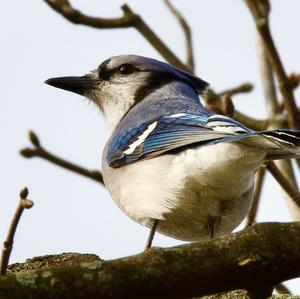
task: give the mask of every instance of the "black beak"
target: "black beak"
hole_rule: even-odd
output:
[[[92,78],[88,76],[74,77],[76,76],[72,76],[67,77],[61,77],[51,78],[45,81],[46,84],[62,89],[76,93],[81,95],[85,95],[90,90],[95,88],[98,83],[99,83],[98,80]]]

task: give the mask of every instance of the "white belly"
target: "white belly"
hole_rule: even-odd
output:
[[[175,155],[164,155],[148,160],[144,160],[130,165],[115,169],[108,167],[104,158],[102,168],[105,183],[114,200],[123,211],[134,220],[147,226],[151,225],[154,219],[160,219],[157,230],[164,234],[183,240],[195,240],[210,237],[211,222],[215,220],[215,232],[217,236],[231,231],[241,222],[248,212],[251,204],[254,172],[265,157],[264,151],[239,144],[227,143],[218,144],[190,149]]]

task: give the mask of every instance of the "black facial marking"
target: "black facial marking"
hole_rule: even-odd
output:
[[[98,70],[99,79],[105,80],[109,80],[112,76],[114,74],[115,70],[109,70],[107,66],[110,61],[110,59],[108,59],[104,61],[99,65]]]
[[[151,72],[144,85],[140,86],[140,88],[136,91],[135,96],[135,104],[140,101],[155,90],[158,89],[164,85],[169,83],[173,81],[177,81],[182,82],[193,88],[196,93],[201,94],[207,88],[209,84],[203,80],[188,73],[179,69],[176,69],[178,73],[184,76],[180,77],[179,78],[178,74],[171,72],[163,72],[161,71]]]
[[[170,82],[178,80],[178,79],[174,74],[167,72],[151,72],[151,75],[147,78],[146,83],[141,86],[137,90],[134,97],[135,104],[136,104],[142,100],[148,95],[154,91],[155,90],[161,87],[166,84],[170,83]]]

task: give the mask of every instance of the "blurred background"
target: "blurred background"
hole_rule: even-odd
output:
[[[57,167],[37,158],[27,160],[19,155],[19,149],[29,145],[27,134],[30,129],[35,131],[44,147],[56,154],[90,169],[99,169],[102,150],[108,137],[107,130],[103,118],[98,109],[80,96],[47,86],[42,82],[49,77],[69,75],[82,75],[97,67],[103,60],[117,54],[137,54],[163,60],[153,47],[134,29],[98,30],[69,23],[41,1],[6,1],[2,3],[0,13],[1,33],[1,93],[0,128],[1,136],[0,175],[1,179],[0,242],[4,241],[8,228],[18,202],[19,190],[27,185],[35,205],[31,210],[25,211],[17,231],[10,263],[21,262],[28,258],[41,255],[69,252],[94,253],[105,259],[111,259],[142,252],[149,230],[132,221],[119,210],[103,187],[95,182]],[[234,104],[241,111],[258,118],[266,117],[256,49],[256,35],[252,17],[243,1],[192,0],[184,1],[171,1],[184,15],[192,28],[197,75],[209,82],[217,92],[249,81],[256,86],[253,92],[235,97]],[[299,52],[300,2],[293,0],[281,1],[272,1],[271,28],[280,54],[288,73],[300,70]],[[141,15],[145,21],[167,44],[180,57],[185,61],[185,46],[183,32],[175,19],[161,0],[148,1],[126,0],[133,11]],[[281,190],[277,183],[268,175],[264,188],[258,217],[258,221],[291,221],[290,215]],[[87,14],[105,18],[122,16],[120,8],[124,1],[72,0],[72,5]],[[157,234],[153,246],[173,246],[182,242]],[[295,280],[287,284],[293,292],[300,293],[300,283]],[[299,88],[295,97],[300,98]]]

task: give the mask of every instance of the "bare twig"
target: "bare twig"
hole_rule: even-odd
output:
[[[187,56],[187,65],[192,73],[193,71],[194,73],[194,59],[192,41],[192,37],[191,30],[186,20],[183,16],[169,0],[165,0],[164,2],[176,18],[180,24],[183,30],[185,37]]]
[[[258,33],[258,51],[259,63],[262,81],[266,106],[269,119],[269,129],[275,129],[280,128],[286,126],[285,121],[281,120],[277,117],[281,115],[281,108],[277,98],[272,66],[269,60],[264,44],[260,35]],[[292,160],[280,160],[275,162],[275,163],[287,178],[294,189],[298,191],[298,187],[291,161]],[[289,208],[294,219],[299,219],[300,211],[298,207],[294,203],[286,192],[284,192]],[[269,9],[269,5],[261,5],[261,9],[266,11],[264,13],[266,14]]]
[[[273,74],[272,67],[268,58],[268,57],[264,44],[260,35],[258,33],[258,44],[257,49],[258,47],[259,66],[263,87],[264,95],[267,111],[269,117],[272,118],[279,114],[281,112],[280,110],[280,106],[278,102]]]
[[[236,110],[235,109],[233,117],[237,120],[245,125],[250,128],[258,131],[267,129],[269,122],[268,118],[264,120],[258,119],[248,116],[247,115]]]
[[[232,110],[233,114],[234,115],[230,114],[235,119],[253,130],[260,131],[260,130],[264,130],[268,128],[269,120],[262,120],[251,117],[244,114],[240,112],[235,109]],[[206,103],[206,107],[214,112],[223,114],[224,113],[224,109],[223,104],[227,104],[222,101],[220,101],[215,103],[209,104],[211,103]]]
[[[70,3],[66,0],[44,0],[48,5],[58,13],[71,22],[75,24],[79,24],[101,29],[112,28],[126,28],[133,27],[137,29],[148,41],[168,62],[182,69],[189,70],[189,69],[170,49],[156,34],[142,19],[139,15],[135,14],[128,5],[124,5],[121,7],[123,11],[123,17],[112,19],[90,17],[73,8]]]
[[[258,170],[256,175],[255,182],[255,186],[253,200],[251,208],[247,218],[247,222],[246,226],[253,225],[256,221],[256,217],[258,209],[263,184],[265,176],[266,171],[265,169],[265,165],[262,165]]]
[[[275,164],[273,161],[271,161],[267,163],[267,168],[268,170],[277,181],[284,190],[291,198],[295,204],[299,207],[300,207],[300,193],[297,191],[286,177]]]
[[[219,100],[216,102],[210,103],[206,103],[206,107],[211,110],[219,114],[227,115],[228,116],[232,117],[235,111],[235,108],[231,98],[229,95],[225,94],[226,95],[221,96]]]
[[[224,109],[222,101],[225,95],[229,96],[230,98],[235,95],[242,93],[250,92],[253,88],[253,85],[250,83],[244,83],[239,86],[224,90],[218,93],[211,89],[210,88],[204,98],[207,107],[217,113],[223,113]],[[267,129],[269,124],[269,120],[262,120],[251,117],[244,114],[240,112],[233,108],[233,115],[230,115],[240,122],[244,124],[248,127],[254,130],[258,131]],[[279,117],[283,119],[283,116]]]
[[[132,11],[128,5],[123,5],[122,7],[124,14],[122,18],[114,19],[93,18],[85,15],[73,8],[67,0],[52,0],[54,1],[44,0],[49,6],[68,20],[76,24],[81,24],[97,28],[119,28],[134,27],[147,39],[150,44],[154,46],[159,53],[170,63],[180,68],[188,70],[189,68],[183,63],[180,60],[165,44],[150,28],[141,18]],[[254,119],[236,111],[235,110],[234,116],[237,120],[255,130],[261,130],[265,129],[267,125],[267,121]],[[221,92],[220,95],[224,95],[226,93],[232,96],[238,93],[251,91],[252,86],[248,84],[241,85],[242,86]]]
[[[269,22],[269,14],[270,6],[269,1],[265,0],[264,1],[252,0],[244,0],[252,14],[258,31],[261,37],[268,55],[270,62],[279,82],[279,87],[283,97],[284,101],[288,114],[288,123],[291,128],[300,129],[300,114],[297,107],[293,92],[293,87],[285,71],[279,55],[275,45],[270,31]]]
[[[13,243],[16,230],[20,219],[24,210],[25,209],[29,209],[33,206],[33,202],[31,200],[27,199],[28,193],[28,189],[25,187],[20,193],[20,199],[19,204],[17,208],[9,229],[6,239],[3,244],[3,246],[0,264],[0,274],[2,275],[6,274],[10,256],[13,247]]]
[[[300,169],[300,159],[298,157],[296,160],[295,158],[296,164],[297,164],[299,169]]]
[[[74,24],[79,24],[86,25],[91,27],[104,29],[124,28],[133,26],[133,21],[131,17],[124,12],[123,16],[118,18],[101,18],[91,17],[83,14],[79,11],[75,9],[71,6],[70,2],[66,0],[44,0],[44,2],[48,4],[51,8],[60,14],[68,20]]]
[[[238,86],[227,89],[220,92],[216,92],[212,89],[209,89],[204,97],[206,102],[210,104],[214,103],[219,101],[222,96],[226,94],[231,97],[238,94],[242,93],[246,93],[252,91],[253,89],[253,85],[250,83],[246,82]]]
[[[134,26],[162,56],[170,63],[182,69],[189,71],[189,68],[183,63],[181,61],[170,49],[143,20],[141,17],[133,12],[128,5],[124,5],[120,8],[122,8],[124,12],[131,16],[134,22]]]
[[[30,133],[29,131],[29,138],[31,142],[34,146],[34,148],[25,148],[20,151],[20,153],[23,157],[30,158],[35,157],[39,157],[50,162],[62,167],[71,171],[89,178],[99,183],[104,184],[102,174],[98,171],[91,171],[70,162],[56,156],[52,154],[46,150],[40,145],[40,141],[35,133],[31,131]]]
[[[298,185],[291,160],[283,159],[285,160],[282,160],[274,161],[275,165],[277,165],[280,170],[297,193],[299,190]],[[285,196],[290,213],[291,214],[293,219],[296,220],[300,219],[300,208],[298,204],[292,199],[288,193],[284,192],[284,196]],[[300,159],[296,159],[297,162]]]
[[[298,87],[300,83],[300,73],[291,73],[289,76],[290,83],[292,88],[294,89]]]
[[[224,116],[225,115],[232,117],[234,113],[235,109],[234,105],[230,96],[231,95],[226,94],[225,95],[221,97],[221,105]]]
[[[253,89],[253,85],[250,83],[247,82],[235,87],[222,91],[217,94],[220,96],[221,96],[226,94],[232,97],[233,96],[238,94],[251,92]]]

